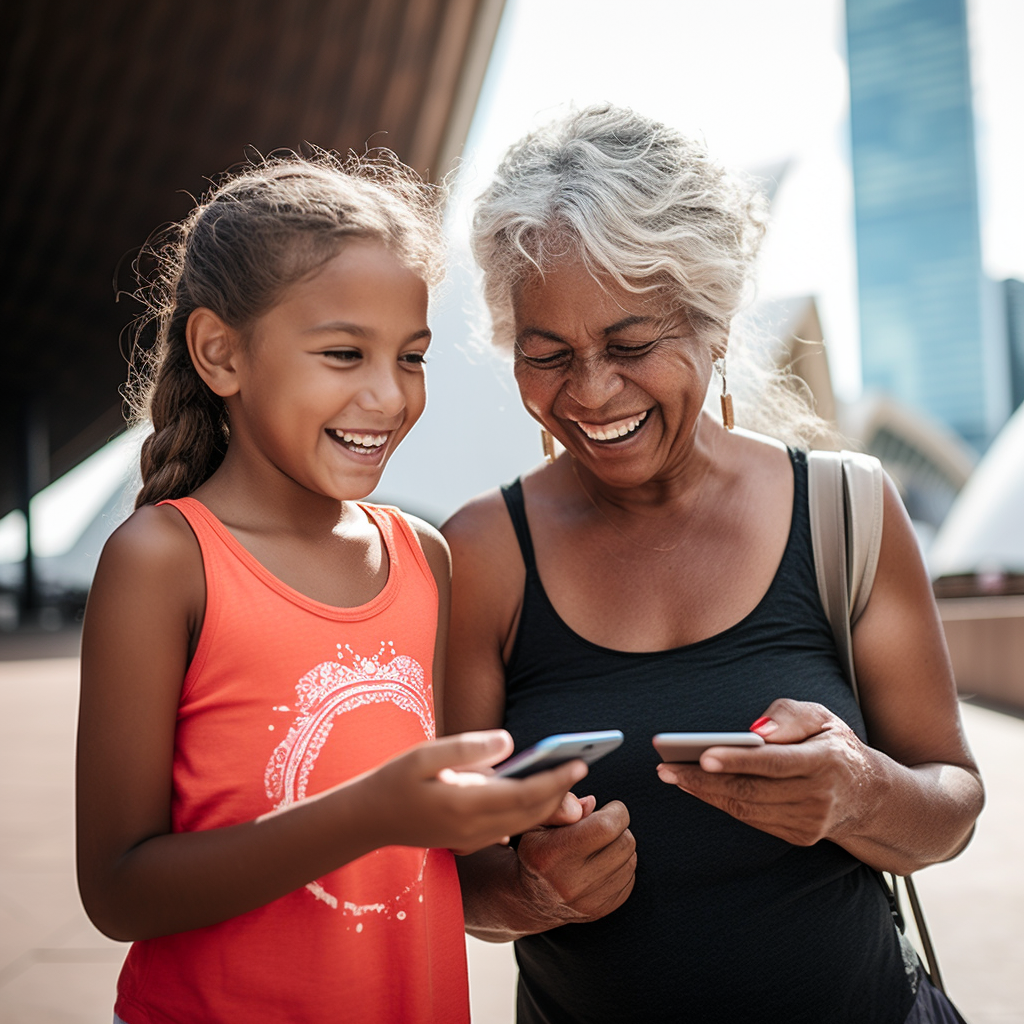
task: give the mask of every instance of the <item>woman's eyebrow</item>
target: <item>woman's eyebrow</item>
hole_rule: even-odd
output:
[[[630,315],[603,329],[602,334],[605,336],[639,325],[646,325],[654,323],[662,322],[663,318],[651,316]]]
[[[526,327],[517,334],[516,338],[517,344],[529,337],[537,337],[560,343],[564,343],[564,339],[556,333],[535,327]]]

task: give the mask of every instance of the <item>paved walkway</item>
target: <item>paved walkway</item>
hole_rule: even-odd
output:
[[[37,658],[39,644],[0,637],[0,904],[0,1024],[110,1024],[115,979],[127,947],[104,938],[89,923],[80,906],[75,885],[73,853],[73,751],[77,694],[77,662],[73,636],[43,637],[43,647],[62,656]],[[986,777],[989,799],[974,842],[959,860],[920,873],[919,882],[948,987],[971,1024],[1024,1024],[1024,788],[1020,784],[1024,754],[1024,721],[974,706],[963,707],[968,732]],[[474,1024],[511,1024],[513,1016],[514,966],[509,948],[469,941]]]

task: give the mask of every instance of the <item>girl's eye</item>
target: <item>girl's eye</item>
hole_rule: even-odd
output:
[[[400,361],[409,365],[416,367],[424,366],[427,362],[426,353],[422,352],[409,352],[400,357]]]
[[[362,352],[352,349],[342,349],[338,350],[325,350],[322,354],[328,358],[340,362],[353,362],[362,359]]]

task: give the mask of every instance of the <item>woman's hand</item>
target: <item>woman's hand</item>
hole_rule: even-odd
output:
[[[490,773],[490,766],[510,755],[514,742],[504,729],[454,735],[415,746],[364,776],[365,810],[376,845],[403,845],[448,848],[465,855],[497,843],[507,843],[510,835],[522,833],[553,817],[565,804],[569,788],[588,774],[586,764],[578,759],[522,779],[499,778]]]
[[[661,763],[657,770],[660,778],[748,824],[799,846],[809,846],[823,839],[839,841],[870,816],[884,796],[885,776],[876,766],[877,752],[866,746],[843,721],[819,704],[777,699],[751,728],[767,741],[763,747],[714,747],[702,753],[699,766]]]
[[[551,826],[531,830],[521,836],[518,847],[519,882],[525,899],[538,916],[549,921],[548,927],[596,920],[610,913],[626,900],[634,885],[636,863],[635,840],[628,828],[629,814],[622,802],[613,801],[594,811],[594,797],[584,797],[579,803],[579,819],[560,825],[574,810],[563,805],[562,816],[551,819]]]

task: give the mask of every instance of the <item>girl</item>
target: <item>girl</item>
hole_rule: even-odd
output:
[[[380,479],[385,463],[424,409],[428,287],[439,278],[439,210],[435,192],[389,155],[340,162],[322,153],[312,160],[289,158],[253,166],[215,189],[159,254],[162,270],[152,292],[159,335],[151,358],[132,372],[133,393],[142,395],[154,428],[143,447],[138,508],[104,548],[89,601],[83,638],[78,764],[78,856],[80,889],[89,917],[109,937],[134,941],[120,976],[115,1019],[134,1024],[173,1022],[467,1021],[468,1009],[463,921],[451,848],[472,852],[546,820],[586,769],[579,761],[519,782],[492,778],[485,768],[511,752],[511,739],[499,729],[436,740],[446,634],[450,569],[447,549],[435,530],[392,509],[361,504]]]

